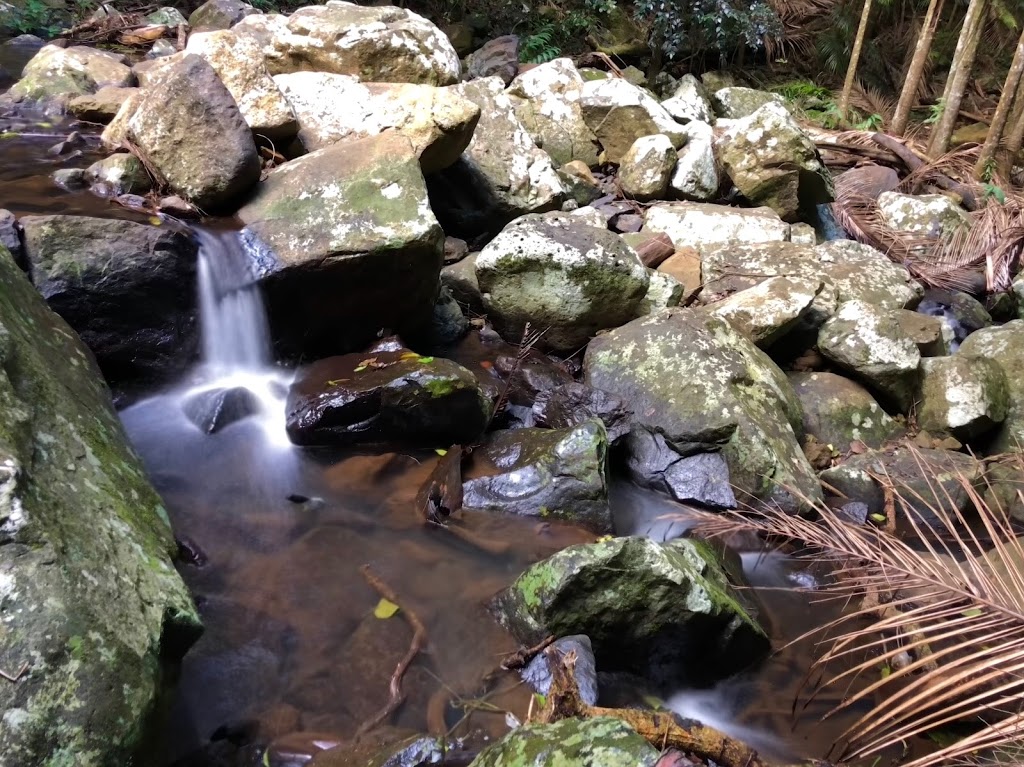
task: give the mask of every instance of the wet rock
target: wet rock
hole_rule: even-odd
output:
[[[921,301],[916,307],[916,311],[927,315],[940,317],[947,326],[952,330],[955,343],[959,345],[971,333],[992,324],[992,317],[981,302],[969,294],[960,291],[931,288],[925,291]]]
[[[442,286],[450,290],[456,301],[474,311],[483,311],[483,300],[476,274],[476,261],[478,254],[474,253],[460,261],[442,268],[440,277]]]
[[[955,340],[952,330],[943,322],[942,318],[930,316],[912,310],[901,310],[895,313],[902,333],[916,345],[922,357],[938,357],[948,355]]]
[[[640,537],[627,537],[571,546],[527,569],[511,586],[493,599],[492,608],[501,623],[523,642],[531,645],[547,636],[583,633],[590,637],[598,666],[604,671],[630,671],[662,678],[671,673],[673,681],[705,679],[726,668],[735,671],[755,661],[768,649],[768,641],[710,545],[690,539],[659,543]]]
[[[189,54],[169,68],[162,77],[159,88],[149,89],[128,122],[128,135],[148,162],[163,175],[172,189],[201,208],[223,208],[238,201],[259,179],[260,164],[252,134],[230,93],[211,66],[199,56]]]
[[[638,138],[621,159],[619,171],[619,181],[625,195],[643,201],[664,197],[667,192],[677,158],[676,152],[670,139],[666,135],[659,134]]]
[[[94,93],[78,96],[70,100],[68,104],[68,111],[79,119],[84,121],[105,124],[110,122],[118,112],[131,94],[136,92],[137,88],[114,86],[104,86]]]
[[[264,762],[267,767],[304,767],[317,755],[321,752],[343,746],[343,742],[341,738],[333,733],[300,731],[287,733],[273,739],[266,747]]]
[[[930,432],[950,433],[960,441],[972,441],[990,432],[1006,419],[1009,402],[1006,374],[995,360],[960,355],[941,357],[922,360],[920,398],[917,411],[918,425]]]
[[[556,58],[519,75],[510,85],[507,93],[513,98],[516,114],[538,146],[548,154],[556,165],[577,161],[589,166],[598,164],[597,138],[584,119],[581,104],[584,81],[570,58]]]
[[[191,13],[188,19],[188,23],[193,32],[228,29],[233,26],[247,16],[260,13],[256,9],[240,0],[208,0]]]
[[[271,172],[257,187],[254,197],[237,214],[257,239],[268,244],[272,253],[260,267],[272,328],[281,347],[323,354],[360,348],[386,327],[398,332],[425,332],[436,298],[444,235],[429,208],[423,177],[411,144],[402,135],[384,135],[339,143],[287,163]]]
[[[146,194],[152,187],[152,182],[145,168],[135,155],[125,153],[119,153],[93,163],[85,172],[85,179],[89,184],[98,185],[109,195],[116,196],[124,194]]]
[[[208,62],[233,98],[245,122],[254,133],[278,142],[288,139],[298,131],[299,125],[295,114],[266,68],[260,46],[249,37],[226,30],[192,33],[185,49],[186,54],[195,54]]]
[[[567,217],[524,216],[509,225],[481,251],[476,261],[476,270],[485,307],[497,329],[507,339],[519,339],[526,323],[547,330],[540,343],[552,349],[571,352],[581,347],[599,330],[621,324],[634,317],[649,284],[647,271],[634,251],[617,235]]]
[[[41,38],[31,34],[22,34],[3,41],[0,45],[0,59],[4,60],[4,65],[14,79],[22,77],[24,67],[47,43]]]
[[[745,336],[762,348],[770,347],[801,323],[812,326],[815,321],[819,323],[835,311],[834,291],[826,288],[824,282],[801,278],[773,277],[752,288],[738,292],[707,307],[708,311],[716,316],[726,320]],[[817,311],[817,319],[807,318],[813,308]]]
[[[576,660],[572,667],[572,674],[580,694],[580,700],[591,706],[597,705],[598,695],[598,683],[592,646],[588,637],[584,635],[575,635],[558,639],[533,659],[521,673],[521,677],[537,692],[545,696],[550,692],[553,674],[561,661],[568,653],[573,652]]]
[[[657,751],[632,729],[618,719],[601,717],[584,719],[568,719],[552,724],[528,724],[515,729],[498,742],[484,749],[472,763],[471,767],[544,767],[555,764],[571,767],[586,765],[605,767],[653,767],[658,757]]]
[[[684,200],[697,201],[707,201],[717,198],[720,182],[714,150],[714,135],[712,127],[705,122],[693,121],[686,126],[686,144],[678,151],[676,164],[670,180],[670,189],[673,196]]]
[[[651,314],[666,308],[678,306],[685,295],[685,286],[674,277],[667,273],[648,268],[649,280],[648,290],[641,302],[637,314],[641,316]]]
[[[662,101],[662,105],[676,121],[684,124],[696,121],[708,124],[712,123],[714,119],[714,114],[706,91],[703,85],[694,75],[687,73],[679,81],[671,97]]]
[[[631,84],[621,78],[585,82],[581,96],[581,106],[584,120],[600,141],[606,162],[619,163],[637,138],[663,133],[670,139],[674,147],[680,147],[685,139],[682,128],[656,99],[646,91]]]
[[[84,189],[88,184],[86,180],[84,170],[75,168],[66,168],[57,170],[52,173],[51,177],[55,185],[67,191],[78,191]]]
[[[969,229],[971,225],[971,218],[960,206],[949,197],[941,194],[921,195],[909,195],[888,191],[878,197],[878,209],[884,222],[893,229],[934,238],[951,236],[960,229]]]
[[[0,208],[0,248],[6,248],[18,265],[24,268],[25,258],[17,221],[13,213],[5,209]]]
[[[5,672],[16,673],[23,660],[33,659],[17,682],[0,685],[0,752],[7,763],[22,765],[54,764],[73,755],[77,766],[94,767],[125,763],[140,745],[140,736],[158,695],[161,660],[179,660],[201,630],[191,596],[171,562],[176,548],[165,510],[126,438],[99,369],[71,328],[48,308],[5,249],[0,247],[0,354],[5,361],[0,377],[4,394],[0,408],[0,579],[3,596],[3,639],[0,661]]]
[[[433,446],[472,442],[480,436],[490,415],[491,404],[471,372],[449,360],[421,356],[407,350],[368,352],[326,358],[300,368],[289,390],[286,406],[288,436],[297,445],[350,444],[393,442],[404,444]]]
[[[281,89],[297,115],[300,125],[298,139],[304,151],[312,151],[345,139],[371,136],[392,130],[408,138],[420,159],[424,173],[433,173],[455,163],[470,144],[481,110],[470,100],[461,96],[453,89],[406,83],[361,83],[352,76],[324,73],[300,72],[275,76],[274,81]]]
[[[510,84],[518,74],[519,68],[519,60],[520,40],[517,35],[504,35],[488,41],[476,51],[468,56],[466,60],[466,73],[469,79],[478,79],[496,76],[500,77],[506,85]]]
[[[831,202],[835,197],[830,173],[821,162],[815,145],[783,106],[772,104],[760,108],[749,116],[738,120],[725,130],[715,143],[723,169],[743,196],[753,205],[770,207],[785,221],[794,221],[813,212],[817,205]]]
[[[389,734],[382,737],[365,736],[359,743],[343,745],[317,753],[312,760],[306,763],[310,767],[396,767],[422,767],[443,762],[447,754],[451,754],[452,750],[451,744],[446,745],[442,739],[425,735],[413,735],[397,740]],[[393,741],[384,744],[378,741]]]
[[[123,56],[83,46],[63,48],[47,44],[25,66],[21,79],[10,88],[9,95],[15,98],[52,103],[63,109],[73,97],[95,92],[105,86],[125,87],[134,85],[134,77]]]
[[[821,372],[803,373],[792,373],[788,376],[801,405],[805,433],[816,438],[818,442],[842,452],[847,451],[852,443],[859,442],[871,448],[879,448],[884,442],[897,438],[902,430],[878,404],[868,391],[858,384],[834,373]]]
[[[728,465],[720,454],[711,452],[690,454],[682,454],[661,434],[646,427],[634,426],[626,440],[627,466],[630,476],[637,484],[664,492],[676,500],[685,503],[697,503],[714,508],[727,509],[736,507],[737,502],[730,485]]]
[[[629,431],[632,413],[627,403],[618,397],[578,382],[572,381],[537,393],[534,398],[533,411],[538,422],[552,429],[559,429],[577,426],[593,419],[598,419],[604,424],[609,442],[613,443]]]
[[[788,239],[790,227],[772,211],[764,208],[751,210],[692,202],[657,203],[648,208],[645,218],[646,229],[667,234],[677,248],[689,246],[700,250],[719,245],[781,242]]]
[[[179,373],[196,351],[195,267],[196,247],[187,237],[168,229],[121,220],[70,216],[28,216],[21,218],[26,255],[30,265],[33,283],[53,310],[60,314],[78,333],[93,352],[108,381],[119,381],[140,377],[149,378]]]
[[[469,238],[488,232],[494,232],[521,215],[560,209],[565,191],[549,156],[535,145],[531,136],[515,114],[514,106],[499,78],[491,77],[458,85],[453,90],[476,104],[481,109],[481,116],[471,142],[459,161],[441,173],[433,174],[429,180],[431,204],[446,232]]]
[[[608,505],[606,473],[607,437],[603,424],[595,419],[567,429],[549,429],[526,428],[496,433],[481,447],[474,450],[474,460],[493,467],[486,475],[465,480],[463,487],[465,507],[570,521],[601,533],[611,532],[611,513]]]
[[[183,403],[183,409],[186,415],[193,424],[206,434],[215,434],[233,423],[260,412],[260,404],[258,398],[250,391],[242,386],[226,389],[215,389],[198,393],[192,396]]]
[[[469,323],[458,303],[451,292],[447,287],[442,286],[434,306],[431,330],[431,342],[439,346],[445,346],[453,344],[469,331]]]
[[[679,449],[689,452],[720,450],[729,467],[731,480],[738,493],[775,501],[791,512],[801,507],[800,495],[810,499],[821,497],[817,481],[798,444],[802,420],[800,406],[786,377],[763,352],[723,320],[697,310],[669,309],[597,337],[589,345],[585,360],[585,382],[624,398],[635,411],[634,422],[655,428]]]
[[[896,311],[883,309],[859,300],[841,302],[836,313],[821,327],[818,338],[818,347],[821,353],[838,365],[852,373],[905,413],[912,405],[918,384],[921,356],[915,344],[903,335]]]
[[[711,98],[717,117],[731,119],[739,119],[748,117],[766,105],[773,105],[785,110],[785,101],[780,95],[768,92],[745,87],[732,86],[715,90]]]

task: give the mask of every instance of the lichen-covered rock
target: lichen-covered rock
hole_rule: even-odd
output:
[[[94,353],[104,374],[111,380],[162,376],[179,373],[195,353],[197,337],[195,297],[195,245],[186,237],[167,228],[150,226],[123,220],[68,216],[26,216],[21,219],[27,258],[34,284],[52,308],[69,323]]]
[[[152,182],[145,168],[136,156],[126,153],[118,153],[94,163],[85,170],[85,180],[94,186],[94,191],[101,192],[106,196],[118,196],[122,194],[146,194],[152,187]]]
[[[694,120],[685,127],[686,143],[678,152],[677,161],[670,182],[670,188],[673,196],[681,199],[700,202],[715,199],[718,195],[720,181],[714,151],[714,132],[709,124]]]
[[[370,136],[393,130],[408,138],[419,156],[424,173],[433,173],[455,163],[469,145],[480,116],[479,107],[453,89],[406,83],[361,83],[353,76],[325,73],[300,72],[275,76],[275,81],[297,114],[300,125],[298,139],[305,151],[313,151],[345,139]]]
[[[496,743],[486,748],[473,761],[469,767],[596,767],[653,767],[658,758],[658,752],[634,730],[617,718],[596,717],[584,719],[570,718],[551,724],[527,724],[517,728]]]
[[[780,95],[747,87],[729,86],[714,91],[711,100],[718,117],[728,119],[739,119],[748,117],[766,105],[773,105],[785,109],[785,101]]]
[[[518,35],[504,35],[490,40],[466,58],[466,73],[467,79],[476,79],[494,76],[500,77],[506,85],[512,82],[519,70],[520,41]],[[471,38],[473,30],[469,30]]]
[[[772,211],[766,208],[751,210],[691,202],[654,204],[648,209],[645,216],[645,230],[666,233],[677,248],[692,247],[699,251],[717,245],[771,242],[781,242],[788,239],[790,227]]]
[[[275,141],[282,141],[294,135],[298,129],[298,121],[291,107],[271,77],[265,65],[261,49],[252,38],[226,30],[220,30],[193,34],[189,37],[185,52],[199,56],[208,62],[234,99],[243,118],[253,132]]]
[[[271,248],[258,270],[264,283],[270,321],[278,342],[285,348],[325,354],[361,348],[383,328],[412,333],[426,329],[438,289],[444,235],[430,209],[423,177],[412,145],[403,136],[384,134],[335,144],[280,166],[258,185],[254,198],[237,213],[250,232]]]
[[[694,75],[687,73],[679,80],[672,96],[661,102],[663,106],[675,120],[684,124],[694,121],[710,124],[714,119],[714,114],[706,91],[703,85]]]
[[[829,359],[855,375],[903,412],[909,410],[917,390],[921,357],[916,345],[903,334],[895,310],[886,310],[859,300],[850,300],[840,304],[835,314],[821,326],[818,338],[818,349]]]
[[[645,201],[665,197],[677,158],[676,151],[668,137],[662,134],[638,138],[620,160],[619,181],[625,194],[638,200]]]
[[[228,29],[233,26],[247,16],[260,13],[256,9],[240,0],[207,0],[192,12],[188,19],[188,23],[193,31],[198,32]]]
[[[568,352],[581,348],[597,331],[625,323],[634,317],[649,285],[647,270],[631,247],[617,235],[568,216],[550,217],[536,215],[523,217],[511,223],[481,251],[476,261],[476,271],[485,307],[496,327],[507,339],[519,339],[526,324],[547,329],[541,343],[553,349]]]
[[[165,6],[158,9],[147,14],[145,18],[149,25],[161,25],[174,28],[187,23],[187,20],[179,10],[173,7]]]
[[[769,104],[730,125],[717,140],[716,146],[723,168],[742,195],[755,206],[767,206],[774,210],[786,221],[795,221],[803,214],[813,214],[817,205],[831,202],[834,198],[831,176],[821,161],[814,143],[803,131],[785,108],[776,104]]]
[[[92,93],[106,86],[128,87],[136,83],[131,69],[126,65],[124,56],[82,46],[63,48],[48,44],[40,50],[25,66],[20,80],[11,87],[9,95],[15,98],[51,103],[62,109],[74,97]]]
[[[802,373],[789,373],[789,378],[802,409],[804,432],[824,445],[831,445],[836,451],[845,452],[852,443],[859,442],[871,448],[877,448],[887,441],[897,438],[902,433],[897,423],[886,413],[865,388],[853,381],[833,373],[822,372]]]
[[[726,320],[745,336],[762,348],[768,348],[796,327],[815,305],[819,317],[826,312],[830,315],[835,308],[834,292],[826,288],[824,282],[795,277],[780,277],[769,278],[754,287],[734,294],[707,307],[712,314]],[[822,307],[822,303],[827,301],[831,304]]]
[[[469,237],[498,230],[513,219],[525,214],[555,210],[561,207],[565,191],[549,156],[535,145],[529,133],[516,116],[514,107],[500,78],[492,77],[461,84],[452,89],[480,107],[481,116],[471,142],[459,161],[429,179],[432,205],[447,232]]]
[[[494,599],[493,609],[500,622],[521,641],[531,645],[549,635],[584,633],[590,638],[599,667],[606,671],[625,670],[642,673],[673,668],[685,675],[705,679],[715,668],[735,671],[757,660],[768,647],[766,638],[709,543],[681,539],[662,544],[642,537],[625,537],[572,546],[528,568],[513,584]]]
[[[486,475],[468,477],[464,482],[464,506],[521,515],[563,520],[582,525],[599,533],[611,532],[612,522],[607,493],[606,465],[607,457],[607,434],[601,421],[593,419],[570,428],[562,429],[525,428],[493,434],[483,446],[474,449],[474,457],[479,453],[488,469]]]
[[[189,593],[172,565],[175,545],[164,508],[127,441],[102,378],[87,349],[63,320],[49,310],[4,248],[0,249],[0,496],[0,667],[13,674],[26,662],[28,671],[0,688],[0,760],[9,765],[70,765],[96,767],[125,763],[141,741],[146,717],[158,697],[161,659],[179,659],[201,630]]]
[[[560,166],[573,161],[580,161],[589,166],[598,164],[597,138],[584,119],[580,103],[585,81],[569,58],[558,58],[521,73],[511,84],[508,91],[515,105],[516,114],[538,146],[548,153],[555,164]]]
[[[682,126],[678,124],[658,101],[646,91],[629,83],[624,78],[615,78],[585,82],[581,96],[583,118],[602,144],[604,160],[618,164],[637,138],[649,135],[664,134],[670,139],[674,147],[680,147],[685,139]]]
[[[971,360],[984,359],[992,360],[1003,371],[1007,384],[1008,406],[1005,419],[988,450],[993,454],[1020,449],[1024,444],[1024,320],[1014,320],[1001,326],[981,329],[970,335],[961,345],[958,355]]]
[[[638,316],[651,314],[666,308],[678,306],[684,297],[685,287],[681,282],[670,274],[648,268],[649,280],[649,289],[640,303],[638,311]]]
[[[105,148],[112,151],[122,149],[124,140],[128,138],[128,123],[146,96],[143,88],[132,88],[127,95],[116,113],[101,134],[101,140]]]
[[[978,438],[991,431],[1005,419],[1009,403],[1006,376],[994,360],[973,358],[958,354],[954,356],[923,359],[921,366],[921,385],[917,416],[918,425],[929,432],[950,433],[959,440],[965,442]]]
[[[172,65],[161,78],[159,87],[146,89],[143,99],[127,123],[128,136],[147,160],[166,180],[172,190],[202,208],[224,208],[238,201],[259,179],[260,163],[253,137],[232,96],[210,65],[198,56],[190,54]]]
[[[814,246],[818,244],[818,239],[814,227],[809,224],[802,222],[798,222],[791,225],[790,237],[790,241],[796,244]]]
[[[286,405],[287,435],[297,445],[388,443],[433,446],[475,441],[483,432],[491,412],[491,403],[470,371],[449,360],[422,356],[408,350],[371,351],[325,358],[299,369],[289,391]]]
[[[81,95],[70,100],[68,104],[68,111],[80,120],[105,124],[110,122],[121,108],[124,103],[137,89],[132,87],[110,86],[100,87],[95,93]]]
[[[916,345],[922,357],[939,357],[947,355],[951,352],[955,339],[953,330],[940,317],[932,316],[906,309],[895,312],[902,333]]]
[[[817,481],[798,443],[802,420],[800,406],[786,377],[764,353],[726,322],[699,310],[668,309],[595,338],[589,345],[585,360],[585,381],[591,385],[621,396],[635,410],[634,423],[648,425],[660,431],[669,442],[689,449],[720,450],[728,463],[732,483],[740,494],[777,501],[791,512],[800,508],[799,494],[811,500],[821,497]]]
[[[893,192],[885,192],[878,196],[878,208],[882,218],[892,229],[932,237],[947,237],[961,229],[969,229],[971,225],[971,218],[960,206],[949,197],[941,194],[919,195],[910,195]]]

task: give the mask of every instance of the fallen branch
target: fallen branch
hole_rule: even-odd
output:
[[[399,606],[401,613],[413,629],[413,636],[408,651],[398,663],[389,683],[389,699],[383,708],[373,717],[361,725],[357,731],[357,736],[364,734],[388,720],[404,701],[406,697],[402,691],[402,680],[407,669],[425,645],[426,637],[426,629],[416,614],[407,607],[402,605],[395,592],[382,581],[367,564],[359,568],[367,583],[382,597]]]
[[[502,669],[507,671],[520,669],[524,667],[537,655],[542,652],[556,640],[556,635],[550,635],[539,643],[529,648],[521,648],[506,656],[502,661],[500,665]]]
[[[29,668],[29,664],[26,660],[14,675],[5,672],[3,669],[0,669],[0,676],[12,683],[16,683]]]
[[[857,144],[849,143],[822,141],[817,141],[815,146],[821,151],[841,152],[863,157],[885,165],[894,165],[900,162],[900,158],[895,153]]]

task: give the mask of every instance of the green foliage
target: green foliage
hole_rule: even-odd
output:
[[[811,100],[827,101],[832,99],[831,91],[812,82],[804,80],[794,80],[770,87],[771,92],[777,93],[790,102],[799,103]]]
[[[54,9],[41,0],[25,0],[23,7],[15,7],[12,12],[0,23],[0,32],[4,27],[17,34],[35,34],[49,38],[57,36],[64,26],[56,16]]]
[[[804,110],[803,114],[809,121],[814,122],[827,129],[835,129],[841,126],[844,122],[843,117],[834,101],[829,101],[825,106],[819,109],[812,109]]]
[[[738,0],[637,0],[634,7],[636,15],[649,26],[652,45],[659,47],[667,57],[672,58],[684,53],[711,49],[723,52],[744,48],[761,49],[764,45],[764,39],[781,31],[781,21],[766,0],[749,0],[745,2]]]
[[[560,47],[554,42],[555,32],[555,24],[548,22],[522,39],[520,49],[520,60],[529,63],[543,63],[558,57],[561,52]]]
[[[927,125],[932,125],[938,122],[942,115],[945,109],[945,100],[941,97],[937,102],[929,107],[929,116],[922,122]]]
[[[1006,196],[1001,187],[990,182],[984,183],[984,193],[986,199],[995,199],[1000,205],[1005,204],[1006,200]],[[985,168],[986,177],[991,177],[991,168]]]
[[[882,127],[885,119],[880,115],[876,113],[870,115],[863,120],[856,123],[854,127],[859,130],[868,131],[879,131]]]

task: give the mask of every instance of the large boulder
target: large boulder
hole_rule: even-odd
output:
[[[518,340],[527,322],[535,329],[546,330],[541,343],[552,349],[568,352],[580,349],[597,331],[625,323],[634,317],[649,285],[647,270],[631,247],[619,236],[607,230],[599,229],[570,216],[550,217],[535,215],[522,217],[510,224],[481,251],[476,261],[476,272],[485,307],[497,329],[508,339]]]
[[[934,238],[951,236],[958,231],[969,229],[972,222],[970,216],[951,198],[942,194],[920,195],[908,195],[895,192],[885,192],[878,196],[878,210],[884,222],[893,229]]]
[[[835,309],[834,294],[822,281],[779,276],[768,279],[754,287],[733,294],[707,307],[712,314],[726,320],[744,335],[762,348],[770,347],[800,325],[813,324],[814,318],[807,316],[823,306],[825,312],[831,313]]]
[[[984,328],[972,333],[961,345],[958,354],[968,359],[990,359],[1002,370],[1007,384],[1008,406],[1003,424],[988,447],[991,454],[1019,450],[1024,444],[1024,320],[1014,320],[1001,326]]]
[[[604,159],[609,162],[618,163],[639,137],[662,133],[669,137],[675,147],[681,147],[686,138],[683,129],[656,99],[646,91],[618,77],[585,82],[581,96],[582,114],[587,124],[601,143]]]
[[[504,35],[488,41],[478,49],[466,56],[466,79],[475,79],[498,76],[508,85],[516,76],[519,70],[520,38],[516,35]],[[473,29],[467,29],[470,47],[472,46]]]
[[[198,334],[195,292],[196,247],[188,237],[164,227],[156,227],[123,220],[70,216],[26,216],[21,219],[25,248],[33,283],[53,309],[76,330],[95,355],[102,371],[111,380],[160,377],[179,373],[194,356]]]
[[[960,354],[952,356],[923,359],[921,365],[921,377],[917,420],[920,427],[930,432],[949,433],[963,442],[976,439],[991,431],[1006,418],[1009,401],[1006,376],[995,360],[973,358]]]
[[[686,539],[660,543],[641,537],[625,537],[571,546],[527,569],[509,588],[497,595],[492,606],[500,622],[521,641],[531,645],[549,635],[560,636],[583,632],[590,638],[599,668],[606,671],[623,670],[644,673],[672,671],[694,679],[714,678],[714,670],[738,670],[756,661],[769,646],[765,636],[710,544]]]
[[[127,441],[102,378],[89,353],[68,325],[47,307],[4,248],[0,249],[0,494],[0,669],[19,678],[0,684],[0,750],[4,764],[94,767],[127,763],[143,737],[146,719],[160,692],[160,660],[179,659],[201,630],[189,593],[172,565],[175,545],[164,508]]]
[[[515,108],[499,77],[491,77],[461,84],[453,89],[480,107],[481,117],[468,148],[458,162],[441,173],[435,174],[429,179],[432,205],[447,232],[466,237],[495,232],[515,218],[528,213],[551,211],[560,207],[565,196],[565,190],[549,156],[536,146],[531,136],[515,114]]]
[[[748,117],[766,105],[773,105],[785,110],[785,101],[780,95],[768,92],[740,86],[727,86],[714,92],[711,98],[717,117],[733,120]]]
[[[526,428],[496,433],[483,446],[473,449],[474,461],[481,459],[488,470],[481,476],[467,477],[463,484],[465,507],[569,521],[602,533],[612,532],[611,513],[608,503],[606,471],[607,437],[602,421],[591,419],[571,428],[561,429]]]
[[[83,46],[63,48],[48,44],[40,50],[25,66],[20,80],[11,87],[9,93],[11,97],[51,103],[63,108],[74,97],[92,93],[106,86],[124,87],[134,85],[135,79],[123,56]]]
[[[658,752],[639,734],[619,719],[606,717],[582,719],[571,718],[550,724],[527,724],[515,729],[499,741],[487,747],[473,761],[469,767],[549,767],[554,764],[563,767],[653,767],[658,760]]]
[[[172,190],[202,208],[225,208],[238,201],[259,180],[260,164],[252,134],[234,99],[213,68],[201,57],[189,54],[163,72],[158,86],[146,89],[143,99],[127,123],[128,136],[147,160],[165,179]]]
[[[388,130],[395,130],[409,139],[420,158],[424,173],[433,173],[455,163],[469,145],[480,116],[479,107],[453,89],[406,83],[361,83],[352,76],[324,73],[300,72],[275,76],[274,81],[285,95],[298,117],[300,127],[298,137],[304,151],[313,151],[344,139],[376,135]]]
[[[866,389],[855,382],[833,373],[825,372],[790,373],[789,377],[803,412],[803,425],[806,435],[814,438],[820,443],[841,452],[848,451],[852,443],[861,443],[871,448],[877,448],[887,441],[897,438],[901,432],[899,426],[881,407]]]
[[[743,244],[787,241],[789,237],[790,225],[784,222],[772,211],[766,208],[754,209],[741,209],[695,202],[680,202],[676,203],[658,203],[649,207],[645,215],[645,230],[667,234],[677,248],[692,247],[699,251],[721,245]]]
[[[360,349],[386,327],[397,332],[424,330],[428,325],[438,288],[444,234],[430,210],[425,185],[413,147],[407,139],[394,133],[339,143],[284,164],[258,185],[254,198],[237,213],[252,234],[271,248],[260,266],[272,329],[283,350],[315,352],[320,355]]]
[[[749,497],[776,501],[791,512],[803,507],[802,497],[813,501],[821,496],[817,480],[798,443],[803,424],[800,406],[786,377],[762,351],[725,321],[698,310],[672,309],[642,318],[592,340],[585,357],[585,382],[620,396],[634,409],[634,422],[658,431],[681,455],[720,449],[728,464],[732,483],[738,492]]]
[[[830,173],[821,161],[814,143],[803,131],[785,108],[776,104],[768,104],[749,116],[738,120],[723,131],[717,142],[718,155],[724,170],[742,195],[754,205],[771,207],[785,220],[792,221],[815,214],[816,205],[831,202],[835,197]]]

